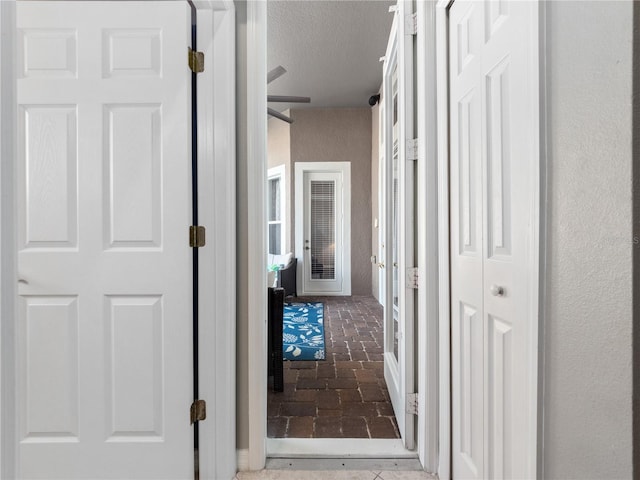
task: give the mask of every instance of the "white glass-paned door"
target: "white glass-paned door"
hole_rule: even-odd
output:
[[[350,181],[350,173],[349,164],[345,162],[328,162],[313,164],[296,164],[296,204],[300,206],[296,210],[296,254],[300,267],[299,276],[301,280],[300,291],[309,294],[350,295],[350,252],[349,217],[350,193],[345,187]]]
[[[414,241],[415,233],[414,210],[415,202],[413,164],[407,157],[407,142],[413,139],[413,36],[405,34],[405,21],[398,21],[408,15],[411,8],[411,2],[399,1],[385,58],[383,83],[385,156],[384,161],[384,186],[386,203],[384,213],[387,250],[385,284],[386,294],[384,316],[385,339],[384,346],[384,376],[405,448],[413,449],[415,444],[414,426],[415,418],[407,409],[407,395],[414,392],[414,303],[415,291],[406,281],[409,269],[414,267]]]

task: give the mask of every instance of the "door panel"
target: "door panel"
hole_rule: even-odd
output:
[[[19,75],[18,82],[18,231],[19,311],[17,339],[18,478],[115,478],[188,479],[193,473],[193,441],[187,413],[191,402],[191,253],[185,236],[190,222],[190,75],[184,55],[190,38],[190,14],[187,2],[20,2],[17,7]]]
[[[535,338],[536,319],[531,316],[531,290],[536,281],[532,241],[536,193],[537,149],[537,67],[533,53],[536,47],[537,2],[460,1],[456,0],[449,11],[451,176],[451,236],[453,473],[455,478],[529,478],[535,470],[535,453],[531,447],[536,427],[523,412],[534,411],[532,345]]]
[[[147,250],[161,247],[162,201],[161,169],[162,109],[161,104],[141,105],[112,105],[104,106],[104,116],[105,138],[110,139],[105,147],[106,164],[104,181],[107,194],[105,201],[106,212],[105,216],[108,248],[134,248]]]
[[[26,177],[26,189],[30,193],[25,206],[25,214],[21,219],[24,223],[19,230],[25,234],[22,244],[25,248],[76,248],[78,243],[77,213],[78,209],[78,186],[76,181],[78,165],[77,148],[77,111],[75,105],[24,105],[19,112],[20,123],[31,135],[23,139],[25,151],[29,153],[24,158],[26,171],[38,173]],[[48,220],[53,218],[57,219],[56,223]]]
[[[78,297],[73,295],[52,297],[34,295],[22,298],[20,313],[23,320],[18,335],[23,339],[19,347],[24,353],[25,363],[23,368],[24,376],[23,391],[19,392],[24,400],[24,421],[20,434],[26,443],[58,441],[63,442],[78,442],[79,394],[78,364]],[[43,379],[50,379],[46,383]]]
[[[106,357],[108,393],[106,397],[109,431],[108,442],[131,440],[135,438],[148,441],[161,441],[164,430],[162,381],[162,332],[163,328],[162,311],[162,297],[158,295],[136,296],[109,295],[105,299],[106,337],[105,342],[107,349]],[[138,364],[139,372],[132,371],[131,364]]]
[[[483,272],[482,251],[482,144],[481,86],[477,80],[480,70],[480,63],[475,49],[481,39],[481,17],[478,13],[479,2],[456,2],[450,12],[450,51],[453,57],[450,70],[451,86],[450,94],[451,150],[451,255],[452,273],[451,290],[452,300],[451,309],[453,350],[452,355],[453,389],[452,405],[453,423],[453,451],[459,455],[454,460],[454,478],[482,478],[484,469],[484,343],[482,279]]]
[[[458,417],[460,433],[459,448],[464,464],[473,475],[478,475],[483,464],[483,389],[483,358],[482,341],[483,333],[481,317],[481,311],[476,307],[461,302],[458,307],[460,317],[453,333],[460,343],[460,349],[454,361],[460,372],[456,385],[460,395],[457,407],[454,411]]]

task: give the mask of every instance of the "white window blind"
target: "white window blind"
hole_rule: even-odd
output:
[[[336,233],[335,222],[335,181],[310,181],[311,199],[310,205],[311,213],[311,239],[312,279],[335,279],[335,237]]]

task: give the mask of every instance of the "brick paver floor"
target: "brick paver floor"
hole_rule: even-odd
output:
[[[322,361],[284,361],[284,392],[277,393],[272,391],[270,382],[268,397],[268,437],[277,438],[399,438],[398,430],[384,379],[383,366],[383,308],[372,296],[354,296],[350,297],[328,297],[298,298],[294,301],[322,301],[324,305],[326,359]]]

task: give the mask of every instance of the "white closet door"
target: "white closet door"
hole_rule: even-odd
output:
[[[192,391],[191,294],[191,254],[186,237],[190,220],[190,73],[186,65],[190,20],[188,2],[17,2],[18,56],[18,228],[19,313],[17,335],[18,476],[30,479],[186,479],[193,473],[193,443],[189,415]]]
[[[535,227],[537,202],[538,129],[537,2],[464,1],[456,0],[450,10],[449,40],[451,171],[451,259],[453,470],[454,478],[530,478],[535,471],[535,388],[536,357],[532,347],[538,337],[532,289],[537,282]]]

